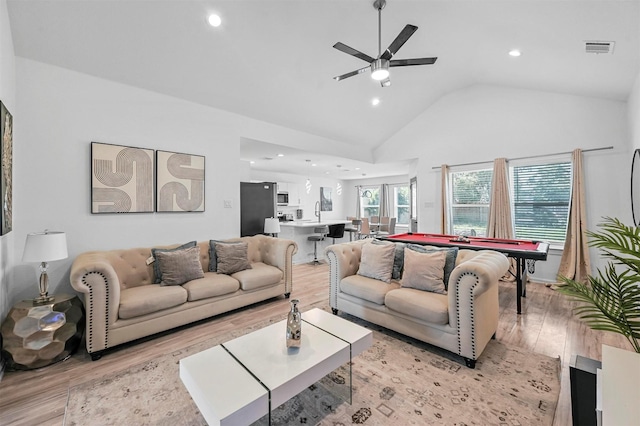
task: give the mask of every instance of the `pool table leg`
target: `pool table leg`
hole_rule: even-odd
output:
[[[521,314],[522,310],[521,301],[521,297],[523,293],[522,273],[523,269],[522,268],[524,260],[520,258],[516,258],[516,273],[517,295],[517,314]]]

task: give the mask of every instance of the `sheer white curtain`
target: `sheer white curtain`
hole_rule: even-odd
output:
[[[449,218],[448,209],[449,204],[448,195],[448,182],[449,166],[444,163],[441,167],[441,234],[448,234],[448,216]]]
[[[581,282],[586,282],[591,269],[586,232],[587,219],[586,214],[586,203],[583,172],[582,150],[576,148],[572,153],[572,163],[573,167],[572,184],[569,218],[563,253],[557,275],[562,276]]]

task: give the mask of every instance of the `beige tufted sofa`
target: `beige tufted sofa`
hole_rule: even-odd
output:
[[[495,336],[499,316],[498,295],[499,278],[507,272],[509,264],[508,260],[503,254],[493,251],[460,250],[448,284],[448,294],[438,294],[411,288],[402,288],[399,282],[392,280],[390,284],[357,274],[359,267],[363,244],[370,244],[372,239],[328,246],[325,251],[330,267],[330,305],[335,315],[341,311],[445,349],[463,357],[467,366],[472,368],[491,338]]]
[[[154,283],[153,266],[146,264],[151,255],[151,248],[138,248],[118,250],[89,252],[79,255],[73,263],[70,276],[71,284],[75,290],[85,295],[86,320],[86,348],[94,360],[100,358],[103,351],[117,345],[281,295],[288,298],[292,290],[292,258],[297,250],[296,242],[262,235],[227,240],[248,242],[248,258],[253,268],[228,275],[208,272],[209,260],[209,241],[199,242],[201,264],[206,277],[188,282],[180,286],[162,286]]]

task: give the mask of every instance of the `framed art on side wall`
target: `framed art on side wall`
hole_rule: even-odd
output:
[[[321,211],[332,211],[333,209],[332,196],[332,191],[331,187],[321,187],[320,190],[320,203]]]
[[[157,173],[157,212],[201,212],[205,210],[205,156],[162,151],[156,151]]]
[[[91,213],[137,213],[154,211],[154,150],[93,142],[92,142],[91,147]]]
[[[1,172],[0,179],[1,197],[0,232],[2,236],[8,233],[12,230],[12,170],[13,142],[12,138],[13,132],[13,118],[2,102],[0,102],[0,134],[2,137],[0,149],[0,154]]]

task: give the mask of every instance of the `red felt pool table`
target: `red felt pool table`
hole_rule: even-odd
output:
[[[546,260],[549,248],[549,244],[544,242],[536,241],[509,239],[501,239],[482,237],[466,237],[462,240],[457,236],[438,234],[412,233],[403,233],[378,238],[389,241],[448,247],[454,246],[465,249],[480,250],[484,250],[488,249],[498,251],[516,260],[517,308],[517,313],[521,314],[521,296],[526,297],[526,275],[527,273],[526,262],[531,260],[531,268],[536,260]]]

